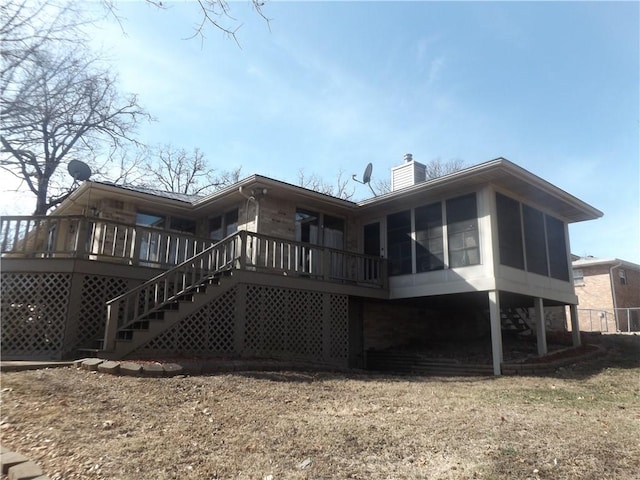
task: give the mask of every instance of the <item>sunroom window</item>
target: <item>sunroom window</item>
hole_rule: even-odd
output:
[[[479,238],[476,199],[475,193],[452,199],[446,201],[447,229],[448,233],[449,267],[452,268],[480,264]]]
[[[415,213],[416,261],[416,270],[418,273],[444,269],[444,252],[443,235],[442,204],[438,202],[432,204],[416,208]]]
[[[389,274],[392,275],[412,274],[411,224],[411,210],[406,210],[393,214],[387,216],[387,232],[388,252]]]

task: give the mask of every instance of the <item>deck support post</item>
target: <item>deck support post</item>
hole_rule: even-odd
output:
[[[496,289],[488,292],[490,319],[493,367],[493,373],[497,376],[501,375],[501,366],[503,359],[502,334],[501,321],[501,315],[499,293]]]
[[[536,328],[536,332],[537,350],[539,356],[545,356],[548,352],[546,337],[546,331],[543,299],[537,296],[534,300],[534,305]]]
[[[577,304],[571,304],[569,307],[570,312],[570,316],[572,336],[572,343],[575,348],[581,346],[581,341],[579,320],[578,315],[577,308]]]

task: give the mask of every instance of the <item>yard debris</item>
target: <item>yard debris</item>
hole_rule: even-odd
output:
[[[311,458],[306,458],[306,459],[299,463],[298,466],[299,469],[304,469],[310,466],[313,462]]]

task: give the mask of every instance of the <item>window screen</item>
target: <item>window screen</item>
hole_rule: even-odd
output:
[[[394,275],[408,274],[412,273],[411,231],[411,210],[407,210],[393,214],[387,216],[387,234],[388,252],[389,274]]]
[[[479,241],[477,214],[476,197],[475,193],[452,199],[446,201],[446,212],[448,235],[449,259],[449,265],[451,268],[480,264]]]
[[[523,221],[525,238],[527,270],[537,274],[548,276],[545,225],[543,213],[527,205],[523,205]]]
[[[565,230],[563,222],[553,217],[546,215],[547,241],[549,259],[550,276],[560,280],[569,281],[569,265],[565,235]]]
[[[443,269],[444,265],[443,231],[442,212],[442,204],[439,202],[414,209],[415,211],[416,249],[416,266],[417,272],[424,272]]]
[[[500,263],[504,265],[520,269],[524,269],[524,253],[523,248],[520,203],[510,198],[498,193],[496,196],[496,201],[498,225],[498,232]]]

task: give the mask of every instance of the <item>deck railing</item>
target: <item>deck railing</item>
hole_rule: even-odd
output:
[[[105,336],[105,348],[112,348],[118,329],[129,326],[167,305],[224,270],[231,269],[254,271],[265,271],[332,282],[347,283],[386,289],[386,261],[380,258],[282,239],[245,231],[241,231],[232,235],[130,291],[107,302],[108,318]]]
[[[81,216],[57,216],[9,216],[0,218],[0,249],[3,257],[26,258],[74,258],[111,261],[132,265],[159,267],[172,266],[178,264],[211,246],[214,242],[209,239],[197,237],[189,234],[129,224],[96,218],[89,218]]]

